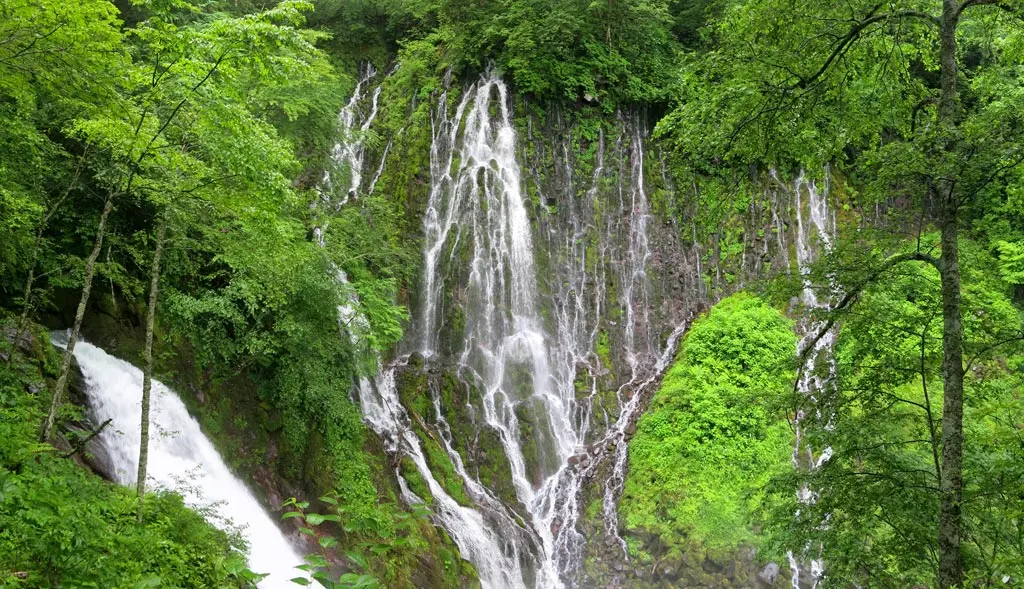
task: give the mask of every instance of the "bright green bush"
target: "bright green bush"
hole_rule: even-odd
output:
[[[637,432],[630,444],[630,470],[620,507],[627,528],[655,534],[668,549],[683,549],[689,540],[715,552],[755,541],[751,518],[763,498],[763,486],[774,471],[787,467],[792,434],[784,419],[775,411],[792,382],[792,361],[796,344],[791,321],[756,297],[741,293],[723,300],[690,328],[675,363],[666,375],[649,411],[639,421]]]

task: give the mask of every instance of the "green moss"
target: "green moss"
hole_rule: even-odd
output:
[[[612,365],[611,350],[608,331],[605,329],[601,329],[598,334],[596,345],[596,351],[599,359],[603,367],[608,370],[612,370]]]
[[[400,463],[400,472],[406,483],[411,491],[429,504],[433,502],[433,497],[429,490],[426,481],[423,479],[411,458],[407,457],[403,457]]]
[[[478,459],[473,464],[476,469],[476,474],[481,483],[491,490],[500,499],[508,505],[517,505],[518,500],[511,476],[511,465],[505,453],[497,432],[488,427],[483,427],[476,438],[477,448],[475,455]]]
[[[465,492],[463,481],[456,471],[453,463],[439,441],[421,431],[417,430],[428,465],[436,480],[455,501],[464,506],[469,506],[473,504]]]

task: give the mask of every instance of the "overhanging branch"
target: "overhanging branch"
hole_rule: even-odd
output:
[[[911,253],[898,254],[889,258],[846,293],[839,303],[833,308],[832,313],[823,326],[799,353],[801,364],[806,361],[808,353],[812,350],[825,334],[829,332],[838,320],[840,314],[850,306],[861,292],[885,273],[895,267],[906,262],[915,261],[925,262],[931,265],[941,272],[941,260],[925,253],[916,251]]]
[[[883,5],[879,4],[870,11],[865,19],[854,24],[849,31],[838,43],[818,70],[806,78],[801,77],[790,89],[805,89],[826,74],[836,60],[842,57],[867,28],[874,24],[891,20],[918,19],[934,26],[939,26],[939,18],[924,12],[910,10],[891,13],[875,14]]]

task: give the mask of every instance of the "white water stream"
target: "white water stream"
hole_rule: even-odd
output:
[[[818,468],[832,457],[832,448],[826,447],[818,455],[803,436],[807,427],[829,428],[828,419],[824,419],[820,402],[832,385],[837,371],[833,352],[836,336],[834,328],[824,334],[808,349],[817,333],[824,328],[825,322],[817,319],[804,328],[805,334],[799,343],[797,353],[807,353],[797,385],[798,390],[807,400],[807,409],[798,409],[794,419],[795,441],[792,457],[793,468],[812,470]],[[796,257],[799,271],[804,276],[801,300],[809,311],[829,309],[835,292],[821,300],[808,276],[818,253],[826,253],[832,248],[836,229],[835,215],[828,207],[829,177],[826,169],[824,187],[820,188],[802,172],[792,185],[797,225]],[[824,574],[824,564],[819,551],[808,543],[798,555],[791,551],[787,554],[791,572],[793,589],[800,589],[802,569],[807,571],[812,589],[818,586]],[[817,501],[818,492],[805,486],[797,491],[798,501],[809,506]],[[814,421],[807,424],[808,411],[813,413]],[[773,179],[779,181],[773,170]]]
[[[199,509],[215,525],[222,528],[238,527],[249,544],[249,565],[253,571],[270,574],[259,585],[261,589],[290,589],[297,586],[288,581],[303,574],[294,568],[304,563],[272,519],[245,485],[232,473],[176,393],[155,379],[152,384],[147,488],[168,488],[181,494],[189,506]],[[111,476],[123,485],[134,486],[137,474],[140,439],[142,372],[132,364],[114,357],[88,342],[78,341],[74,353],[85,378],[88,399],[93,421],[97,424],[113,420],[97,437],[109,453],[113,468]],[[65,347],[67,332],[56,332],[52,338],[55,345]]]
[[[434,119],[434,137],[431,150],[432,187],[424,220],[424,282],[420,353],[429,360],[438,353],[438,328],[442,305],[444,264],[452,259],[444,257],[463,243],[470,253],[465,310],[465,339],[458,363],[463,374],[468,375],[481,395],[482,419],[497,432],[511,465],[511,478],[518,497],[530,512],[542,554],[536,555],[535,587],[561,587],[558,572],[552,559],[554,539],[544,508],[545,491],[534,488],[535,479],[550,479],[582,443],[572,425],[568,399],[557,389],[549,357],[547,342],[540,315],[530,223],[521,191],[522,182],[515,154],[515,136],[509,111],[507,89],[499,76],[491,72],[465,91],[453,117],[449,117],[446,93],[440,97]],[[528,472],[520,436],[519,406],[525,407],[535,419],[532,435],[546,464],[536,466],[540,472]],[[469,486],[480,486],[463,468],[461,473]]]
[[[370,109],[364,116],[360,111],[366,87],[377,75],[377,70],[368,61],[364,66],[349,101],[341,110],[338,117],[339,131],[342,138],[332,148],[331,158],[336,164],[344,167],[349,172],[349,184],[335,208],[343,207],[351,199],[357,198],[362,185],[365,150],[365,135],[377,117],[379,98],[383,88],[383,84],[379,84],[372,90]],[[330,172],[326,171],[322,183],[326,189],[325,193],[329,195],[333,187]]]
[[[469,477],[459,455],[449,445],[447,449],[459,474],[466,479],[469,493],[478,504],[488,504],[495,507],[491,520],[486,520],[481,512],[460,504],[452,498],[431,472],[419,439],[414,430],[409,415],[400,402],[395,382],[395,372],[405,364],[407,357],[402,357],[381,368],[377,376],[359,376],[356,387],[364,420],[381,438],[389,455],[394,458],[394,472],[399,482],[403,500],[410,504],[423,503],[423,498],[416,496],[406,482],[398,465],[402,456],[409,458],[424,481],[433,499],[431,507],[435,522],[447,531],[459,548],[461,555],[474,564],[482,584],[486,587],[506,587],[513,589],[524,587],[520,550],[515,535],[503,533],[516,526],[509,517],[502,514],[497,502],[484,487]],[[376,115],[381,86],[373,90],[370,112],[360,121],[358,114],[364,85],[375,76],[375,71],[368,63],[352,97],[339,116],[345,140],[334,148],[334,160],[349,169],[351,180],[349,192],[339,207],[357,195],[361,182],[361,170],[365,153],[363,140]],[[336,277],[345,297],[338,309],[339,326],[360,353],[364,352],[364,336],[369,328],[368,320],[359,312],[359,300],[343,271],[338,270]],[[383,170],[390,144],[385,149],[369,189],[371,193]],[[351,133],[357,124],[360,130],[358,134]],[[329,186],[330,176],[325,176],[324,183]],[[497,526],[494,521],[503,521],[505,525]],[[450,434],[445,443],[450,444]]]
[[[465,327],[457,371],[478,391],[483,422],[497,433],[511,467],[511,480],[538,543],[531,586],[558,589],[579,567],[584,539],[576,528],[582,484],[608,455],[612,461],[602,506],[609,535],[618,539],[617,500],[622,488],[627,462],[626,430],[635,418],[641,395],[671,360],[683,325],[674,330],[663,353],[657,353],[649,325],[647,264],[651,254],[646,231],[650,213],[644,188],[642,132],[640,124],[622,120],[624,133],[617,141],[617,151],[630,167],[618,170],[618,215],[611,215],[594,268],[588,268],[584,235],[596,229],[589,223],[604,168],[602,131],[592,190],[570,213],[571,236],[564,262],[556,267],[562,286],[554,295],[554,334],[545,330],[531,226],[524,196],[507,88],[499,76],[490,71],[465,91],[452,114],[444,92],[434,112],[431,154],[431,191],[424,220],[424,263],[418,351],[429,361],[442,355],[438,328],[446,323],[446,277],[463,274],[461,285],[447,284],[449,293],[458,287]],[[604,414],[605,432],[598,441],[588,440],[597,382],[592,378],[590,398],[581,403],[576,394],[577,365],[588,366],[592,376],[598,371],[595,348],[604,293],[603,265],[613,265],[622,286],[619,302],[624,307],[623,346],[631,378],[617,391],[617,414]],[[463,469],[449,442],[448,449],[468,487],[481,486]],[[449,429],[438,406],[436,417],[441,430]],[[524,440],[534,447],[531,456],[524,451]],[[619,252],[614,244],[626,244]]]

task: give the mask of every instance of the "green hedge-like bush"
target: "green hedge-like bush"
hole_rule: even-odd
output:
[[[666,375],[649,411],[639,420],[637,432],[630,444],[630,471],[620,506],[628,529],[656,534],[667,550],[685,550],[689,541],[715,552],[755,542],[751,518],[763,496],[762,489],[773,472],[788,465],[792,433],[775,409],[791,384],[795,337],[790,320],[756,297],[741,293],[723,300],[695,324],[685,338],[676,361]]]

